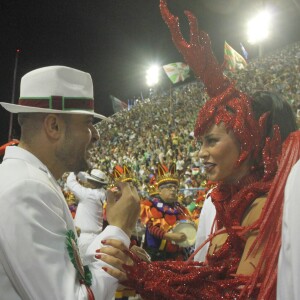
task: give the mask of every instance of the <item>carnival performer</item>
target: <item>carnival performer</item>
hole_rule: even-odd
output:
[[[173,259],[183,260],[186,252],[180,244],[189,238],[182,232],[173,232],[174,227],[181,221],[186,221],[196,228],[189,212],[184,206],[179,203],[178,196],[179,180],[176,171],[176,166],[173,162],[169,168],[162,164],[158,164],[157,186],[158,194],[143,201],[141,212],[141,218],[146,226],[145,240],[144,249],[150,254],[152,261],[161,260],[168,260]]]
[[[106,266],[93,255],[90,264],[83,266],[77,244],[77,235],[72,217],[57,180],[66,172],[78,172],[89,168],[89,152],[100,136],[93,125],[93,117],[105,119],[107,118],[94,112],[93,83],[89,73],[63,66],[50,66],[31,71],[22,77],[19,104],[0,103],[7,110],[12,113],[18,113],[18,120],[21,127],[21,138],[18,146],[6,147],[4,159],[0,167],[0,281],[1,299],[10,300],[29,300],[33,299],[54,300],[73,300],[77,299],[102,300],[112,299],[119,281],[101,269]],[[129,247],[129,237],[139,214],[139,199],[136,189],[125,183],[119,183],[120,191],[118,198],[112,193],[108,192],[108,217],[110,224],[99,236],[100,241],[114,237],[123,241]],[[126,256],[120,256],[120,262],[126,263]],[[100,248],[105,244],[99,243],[96,248]],[[120,264],[115,270],[122,270]]]
[[[140,225],[143,229],[142,235],[141,236],[141,240],[139,244],[139,246],[144,247],[145,238],[146,226],[148,219],[146,212],[148,210],[151,199],[159,195],[159,191],[157,185],[154,174],[152,175],[142,195],[141,201],[140,204],[141,209],[140,212],[140,217],[139,222],[140,220]]]
[[[81,172],[77,175],[82,178],[82,184],[77,180],[77,176],[71,171],[67,178],[66,183],[67,187],[74,195],[78,199],[78,203],[74,220],[75,224],[80,230],[80,235],[78,241],[78,245],[81,251],[82,260],[87,248],[96,236],[102,231],[103,221],[103,204],[106,199],[106,188],[108,183],[108,179],[104,172],[98,169],[92,169],[90,173]]]
[[[299,157],[299,150],[292,147],[293,141],[299,139],[298,132],[288,135],[297,129],[294,115],[290,106],[275,94],[267,92],[258,92],[249,96],[238,90],[230,80],[224,76],[219,65],[211,51],[210,41],[207,34],[198,29],[196,19],[190,12],[186,12],[190,23],[190,44],[184,40],[179,29],[178,18],[172,15],[167,8],[166,0],[160,0],[161,14],[171,31],[174,43],[196,75],[205,85],[210,98],[199,111],[194,130],[195,136],[201,143],[200,153],[208,178],[216,182],[216,186],[211,193],[211,198],[216,210],[216,232],[208,239],[209,247],[205,262],[154,262],[149,264],[140,261],[132,255],[134,265],[124,266],[127,276],[124,282],[135,289],[145,299],[183,299],[187,300],[202,299],[276,299],[276,273],[280,242],[281,210],[283,202],[283,189],[289,170]],[[112,249],[103,260],[113,263],[122,252],[123,246],[119,244],[117,249]],[[281,145],[283,147],[280,158]],[[295,155],[290,155],[293,150]]]

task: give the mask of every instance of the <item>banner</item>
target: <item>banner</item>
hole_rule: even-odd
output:
[[[178,63],[174,63],[168,64],[163,66],[163,68],[169,78],[173,84],[177,83],[186,79],[190,76],[189,73],[190,69],[188,65],[184,63],[180,62],[176,62]]]
[[[125,109],[127,110],[128,106],[126,103],[115,97],[111,95],[110,94],[110,98],[112,102],[112,105],[114,113],[116,113]]]
[[[247,63],[245,59],[236,51],[225,41],[224,50],[224,59],[226,68],[232,71],[237,70],[244,69],[247,65]]]

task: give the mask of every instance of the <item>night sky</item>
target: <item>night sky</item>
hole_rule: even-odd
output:
[[[65,65],[91,73],[94,83],[95,104],[97,112],[107,115],[113,114],[109,96],[111,94],[125,101],[141,95],[148,96],[148,88],[145,82],[145,71],[153,62],[161,65],[182,60],[173,45],[167,28],[161,18],[159,10],[159,0],[61,0],[57,1],[43,0],[0,0],[0,53],[0,101],[11,102],[16,49],[21,49],[18,62],[15,96],[16,103],[19,94],[20,77],[33,69],[50,65]],[[184,9],[190,9],[198,18],[200,27],[207,31],[211,36],[213,49],[221,64],[223,59],[223,48],[225,40],[238,51],[240,52],[239,42],[243,43],[252,58],[257,56],[257,46],[250,46],[246,40],[245,23],[262,4],[272,7],[274,18],[272,35],[264,46],[266,52],[300,39],[300,5],[298,0],[257,1],[233,0],[169,0],[171,11],[180,17],[183,33],[187,34],[187,23],[183,13]],[[0,109],[0,145],[6,142],[8,137],[8,118],[9,114]],[[160,87],[165,89],[170,83],[162,72]],[[18,130],[16,125],[16,135]]]

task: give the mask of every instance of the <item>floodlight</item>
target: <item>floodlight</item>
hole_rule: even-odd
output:
[[[248,42],[251,44],[256,44],[261,42],[266,39],[269,35],[270,27],[270,23],[271,17],[269,12],[265,10],[265,11],[260,12],[258,15],[248,22],[247,27]]]
[[[149,68],[146,73],[146,82],[149,87],[153,86],[157,84],[159,79],[159,67],[155,65]]]

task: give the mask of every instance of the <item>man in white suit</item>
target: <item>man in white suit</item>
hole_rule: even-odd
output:
[[[277,300],[300,300],[300,287],[299,283],[300,279],[300,246],[299,229],[300,221],[299,217],[300,205],[300,187],[299,183],[300,173],[300,159],[294,166],[289,174],[285,188],[285,195],[282,226],[282,242],[279,256],[277,286]]]
[[[78,242],[81,252],[82,259],[84,260],[84,256],[87,248],[98,234],[103,230],[103,205],[106,198],[106,189],[108,182],[107,176],[100,169],[93,169],[89,174],[85,172],[80,172],[77,177],[73,172],[69,172],[66,182],[67,187],[74,195],[78,200],[78,204],[74,220],[75,226],[80,229],[80,237]],[[83,185],[77,180],[80,178],[84,185]]]
[[[18,120],[21,127],[21,139],[18,147],[7,147],[3,162],[0,167],[0,298],[7,300],[54,300],[95,299],[100,300],[111,299],[118,284],[117,278],[122,278],[123,273],[121,265],[126,262],[125,257],[119,257],[120,264],[115,266],[114,277],[105,272],[105,264],[94,257],[97,249],[102,247],[108,239],[117,239],[129,246],[129,238],[137,220],[139,212],[139,198],[135,188],[126,183],[119,183],[120,193],[117,200],[115,194],[108,192],[107,218],[110,224],[100,235],[100,242],[91,255],[89,265],[83,266],[78,252],[76,230],[69,210],[57,181],[64,172],[77,172],[88,169],[89,150],[100,137],[92,122],[94,117],[105,119],[106,118],[94,112],[93,86],[90,74],[74,69],[61,66],[52,66],[35,70],[26,74],[21,81],[19,104],[0,103],[7,110],[13,113],[18,113]]]

